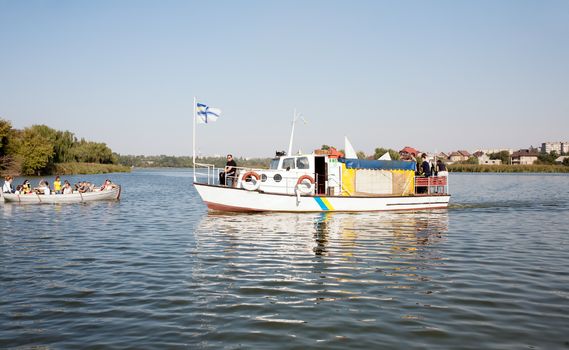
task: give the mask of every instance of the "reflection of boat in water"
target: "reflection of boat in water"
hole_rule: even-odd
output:
[[[199,240],[204,241],[214,240],[219,241],[228,239],[235,244],[249,243],[255,245],[260,243],[276,255],[286,254],[291,251],[311,251],[318,255],[327,255],[331,245],[347,257],[362,248],[369,249],[365,242],[379,242],[383,245],[389,243],[390,249],[417,249],[418,246],[435,244],[445,238],[443,234],[448,230],[448,213],[446,210],[409,212],[337,213],[302,214],[286,213],[240,215],[211,212],[204,216],[196,231]]]
[[[26,204],[49,204],[72,203],[111,200],[116,200],[120,199],[121,189],[120,185],[113,188],[106,190],[82,193],[76,192],[69,194],[56,194],[46,195],[34,193],[28,194],[21,194],[3,193],[2,196],[5,202],[21,203]]]

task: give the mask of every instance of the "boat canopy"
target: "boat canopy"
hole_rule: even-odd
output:
[[[416,162],[408,161],[381,160],[375,160],[353,159],[340,158],[339,161],[345,163],[347,169],[363,169],[386,170],[409,170],[416,171]]]

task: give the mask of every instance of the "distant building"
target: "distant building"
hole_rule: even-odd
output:
[[[541,144],[541,152],[544,153],[550,153],[554,151],[558,154],[565,153],[569,153],[569,141],[564,141],[566,142],[545,142]]]
[[[449,155],[443,152],[439,152],[441,153],[436,154],[436,158],[439,159],[441,159],[448,160],[449,156]]]
[[[557,158],[556,158],[555,162],[558,163],[563,163],[564,160],[568,158],[569,158],[569,156],[561,156]]]
[[[513,152],[513,149],[505,148],[500,148],[502,149],[496,148],[494,149],[479,149],[475,151],[478,152],[482,152],[489,155],[495,153],[499,153],[503,151],[507,151],[511,156]]]
[[[535,161],[537,161],[539,154],[537,150],[535,149],[520,149],[512,154],[512,164],[518,164],[523,165],[534,164]]]
[[[453,152],[450,154],[449,159],[452,162],[465,161],[469,159],[471,155],[470,154],[468,151],[462,150],[458,150],[460,151]]]
[[[489,155],[485,154],[480,154],[482,152],[475,152],[474,155],[475,156],[478,158],[478,164],[494,165],[498,165],[502,164],[502,163],[501,159],[490,159]],[[477,154],[479,154],[479,155],[477,157]]]

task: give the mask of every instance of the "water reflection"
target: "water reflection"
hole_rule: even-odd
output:
[[[204,302],[212,313],[224,313],[232,315],[246,309],[256,322],[303,323],[315,322],[312,311],[348,304],[362,311],[382,305],[390,309],[392,303],[419,295],[431,294],[443,288],[435,283],[441,277],[436,268],[442,258],[439,246],[446,238],[449,220],[447,211],[427,212],[347,214],[343,213],[321,214],[266,214],[244,215],[210,213],[204,216],[196,230],[194,253],[195,260],[192,271],[193,288],[207,297]],[[216,321],[211,320],[206,326],[217,330]],[[270,314],[264,313],[267,308],[274,310]],[[223,285],[223,293],[215,291]],[[406,310],[400,317],[409,316]],[[392,312],[401,313],[396,307]]]
[[[359,246],[372,244],[389,245],[392,253],[403,250],[416,251],[421,246],[437,244],[444,239],[444,233],[448,231],[448,211],[440,211],[393,213],[360,213],[356,214],[334,213],[304,214],[255,214],[245,215],[239,214],[209,213],[204,216],[197,229],[197,241],[203,243],[215,236],[217,240],[228,243],[225,249],[234,249],[243,244],[257,245],[264,244],[265,253],[269,250],[276,256],[280,256],[288,252],[301,250],[310,251],[316,256],[327,256],[331,255],[330,246],[337,248],[334,252],[347,257],[354,255]]]

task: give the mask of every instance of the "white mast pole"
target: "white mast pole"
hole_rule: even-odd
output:
[[[290,157],[292,150],[292,146],[294,133],[294,129],[296,120],[296,109],[294,109],[293,116],[292,127],[288,150],[287,155],[289,155]]]
[[[196,182],[196,164],[195,166],[196,158],[196,98],[194,95],[193,102],[193,152],[193,172],[194,182]]]

